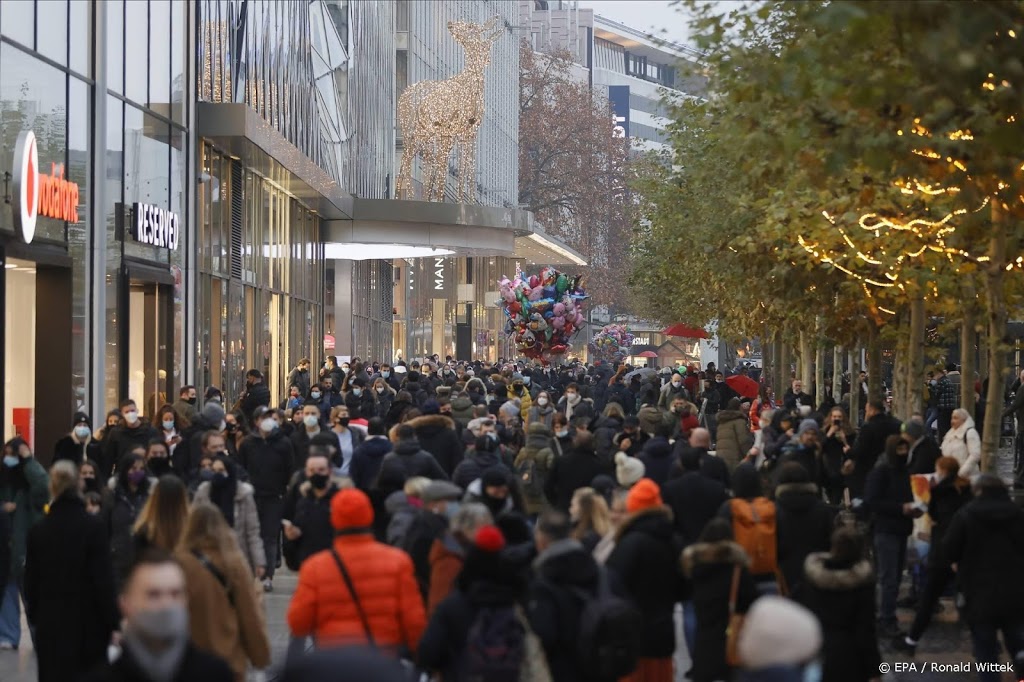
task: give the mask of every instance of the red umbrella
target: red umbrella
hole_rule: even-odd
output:
[[[734,375],[726,378],[724,382],[741,396],[745,398],[756,399],[759,394],[759,384],[748,376],[740,375]]]
[[[669,336],[704,339],[708,338],[708,333],[702,329],[691,327],[683,323],[676,323],[663,330],[662,334]]]
[[[656,352],[648,350],[640,353],[635,357],[646,358],[657,358],[658,356]]]

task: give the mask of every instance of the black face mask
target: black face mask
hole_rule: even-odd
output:
[[[318,490],[322,490],[326,488],[329,482],[329,475],[325,474],[321,474],[317,473],[309,477],[309,481],[313,487]]]
[[[99,491],[99,483],[97,479],[93,477],[87,477],[82,479],[84,483],[84,486],[87,491]]]
[[[211,481],[212,486],[216,488],[221,488],[228,483],[230,476],[225,472],[214,472]]]
[[[350,422],[350,418],[348,417],[342,417],[337,420],[337,424],[343,427],[348,427],[348,426]]]
[[[195,405],[197,401],[197,398],[193,397],[186,399],[187,403],[191,405]]]
[[[170,472],[171,466],[169,458],[165,457],[154,457],[149,460],[148,465],[149,470],[157,477],[161,476]]]
[[[237,425],[238,424],[232,423],[226,423],[225,429],[226,433],[232,434],[236,431]]]

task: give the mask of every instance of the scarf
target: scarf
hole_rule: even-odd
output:
[[[237,488],[237,480],[232,476],[226,480],[220,485],[216,485],[214,480],[210,482],[211,489],[210,494],[211,501],[220,509],[229,526],[234,527],[234,516],[235,502],[234,500]]]
[[[151,652],[141,638],[128,627],[123,634],[123,646],[128,652],[138,665],[139,670],[152,682],[173,682],[184,660],[188,642],[188,636],[177,638],[165,649],[158,653]]]

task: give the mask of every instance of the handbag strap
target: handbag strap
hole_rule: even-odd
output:
[[[202,566],[212,574],[225,590],[230,604],[234,608],[234,595],[226,576],[223,572],[218,569],[206,555],[198,550],[193,550],[191,554],[198,560]]]
[[[330,552],[345,582],[354,604],[362,622],[368,642],[370,647],[375,649],[376,645],[375,640],[366,615],[362,607],[357,593],[354,588],[353,582],[347,569],[336,549],[332,548]]]
[[[740,565],[735,565],[734,568],[731,583],[728,605],[730,617],[734,615],[736,611],[736,606],[740,579],[742,569]]]

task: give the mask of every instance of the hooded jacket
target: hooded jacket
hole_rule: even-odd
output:
[[[247,437],[242,443],[239,449],[239,463],[247,471],[256,497],[266,496],[270,497],[283,495],[290,479],[294,460],[291,440],[278,428],[265,438],[255,435]]]
[[[398,442],[392,451],[383,458],[381,466],[381,476],[385,476],[385,471],[397,470],[404,474],[403,480],[417,476],[421,476],[435,480],[448,480],[448,475],[439,465],[432,454],[422,449],[418,440],[411,439]]]
[[[258,567],[266,567],[266,556],[260,530],[259,518],[254,497],[254,489],[252,485],[238,481],[236,485],[234,500],[234,518],[233,529],[240,548],[250,567],[254,569]],[[197,504],[201,502],[211,503],[212,483],[206,480],[197,488],[193,503]]]
[[[462,460],[453,473],[452,482],[466,490],[469,485],[480,478],[484,470],[492,467],[499,466],[506,468],[502,460],[498,449],[491,451],[473,449],[468,453],[466,458]]]
[[[914,501],[905,458],[890,463],[885,457],[869,474],[865,488],[864,501],[867,508],[872,514],[875,533],[885,533],[906,537],[912,532],[913,520],[903,513],[903,505]]]
[[[805,560],[804,569],[805,578],[800,600],[818,619],[822,625],[823,643],[821,654],[823,661],[823,680],[842,682],[864,682],[877,677],[881,659],[877,641],[875,621],[875,576],[870,562],[862,559],[851,566],[839,564],[827,553],[816,552],[809,555]]]
[[[455,586],[456,580],[463,567],[465,559],[465,549],[455,536],[446,531],[440,538],[435,539],[431,546],[428,559],[430,568],[427,604],[428,615],[432,615],[440,603],[451,594]]]
[[[407,422],[415,431],[421,448],[430,453],[444,471],[446,476],[450,476],[463,457],[464,445],[456,430],[456,423],[449,416],[437,414],[438,415],[422,415]]]
[[[643,635],[640,656],[644,658],[671,658],[675,649],[674,605],[681,586],[678,556],[673,537],[672,513],[667,507],[659,506],[634,513],[625,520],[616,531],[616,545],[605,564],[623,588],[624,595],[631,598],[643,615]]]
[[[956,458],[961,466],[958,475],[969,479],[980,474],[981,448],[981,440],[973,418],[969,417],[959,427],[946,432],[941,445],[941,452],[943,456],[950,456]]]
[[[729,498],[725,488],[720,482],[706,476],[697,471],[687,471],[678,478],[672,480],[662,488],[663,501],[672,509],[676,532],[685,546],[695,543],[707,522],[713,519]]]
[[[945,534],[944,545],[947,561],[958,564],[958,580],[966,601],[966,618],[969,623],[1001,623],[1019,617],[1024,611],[1024,583],[1019,579],[1024,573],[1024,513],[1009,497],[1008,493],[1004,490],[985,494],[969,503],[955,515]]]
[[[746,417],[742,411],[736,410],[723,409],[718,412],[716,447],[716,455],[725,461],[730,471],[734,470],[746,456],[753,442],[752,435],[747,425]]]
[[[525,446],[521,449],[514,462],[514,467],[517,472],[526,462],[532,461],[534,465],[534,473],[537,478],[538,490],[542,491],[555,461],[555,456],[550,447],[551,439],[551,431],[541,422],[536,422],[530,425]],[[523,492],[528,514],[538,514],[544,509],[546,501],[542,492],[536,494],[524,487]]]
[[[452,416],[454,420],[461,428],[465,428],[473,418],[473,410],[474,404],[471,397],[459,395],[451,400]]]
[[[726,633],[729,622],[729,599],[734,572],[737,566],[741,568],[736,603],[736,612],[745,613],[758,595],[756,587],[747,569],[750,561],[742,548],[732,540],[707,543],[695,543],[686,548],[682,554],[682,571],[692,584],[693,602],[697,621],[692,676],[696,682],[708,682],[721,679],[730,679],[729,668],[725,661]]]
[[[848,454],[848,458],[854,461],[855,468],[853,473],[847,477],[847,484],[850,489],[851,498],[863,497],[867,478],[880,457],[885,451],[885,442],[890,435],[900,434],[901,422],[888,414],[877,414],[864,422]]]
[[[813,552],[824,552],[830,550],[835,512],[821,498],[815,483],[786,483],[776,486],[775,493],[778,562],[790,594],[798,597],[804,576],[804,563],[807,556]]]
[[[602,461],[594,451],[575,447],[572,450],[556,458],[545,485],[545,494],[549,502],[556,508],[568,512],[573,494],[577,488],[589,486],[595,477],[602,474],[614,475],[614,465]]]
[[[366,492],[375,488],[384,458],[393,448],[391,441],[382,436],[370,436],[357,447],[355,448],[349,470],[349,476],[356,487]]]
[[[673,455],[673,446],[664,436],[653,436],[644,445],[641,452],[637,457],[644,465],[645,477],[652,479],[661,488],[668,482],[672,466],[676,463],[676,459]]]

